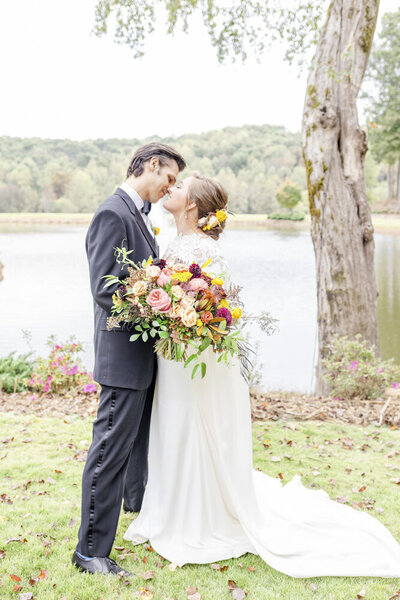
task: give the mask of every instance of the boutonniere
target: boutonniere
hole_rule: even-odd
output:
[[[160,228],[158,227],[153,227],[153,232],[156,237],[160,232]]]

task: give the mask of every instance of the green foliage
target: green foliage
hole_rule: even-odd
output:
[[[400,27],[400,8],[395,12],[385,14],[382,19],[382,30],[371,55],[366,76],[366,80],[370,87],[369,91],[363,94],[369,101],[369,131],[371,143],[371,151],[377,161],[393,164],[400,159]]]
[[[0,212],[92,212],[123,180],[127,166],[136,148],[143,144],[161,138],[96,140],[77,142],[66,140],[27,139],[0,137]],[[227,188],[229,192],[231,211],[238,213],[268,213],[279,208],[275,196],[277,190],[288,174],[293,172],[294,181],[305,191],[306,185],[302,163],[300,135],[288,132],[283,126],[259,126],[229,127],[199,135],[191,134],[162,140],[178,149],[188,161],[183,177],[196,172],[218,178]]]
[[[383,361],[375,355],[375,347],[371,346],[357,334],[354,339],[350,339],[346,336],[340,337],[336,335],[331,343],[326,348],[326,355],[321,361],[324,379],[328,382],[332,394],[341,398],[351,398],[355,397],[366,399],[381,397],[384,393],[386,388],[391,387],[397,388],[400,384],[400,366],[394,364],[393,359]]]
[[[7,357],[0,358],[0,390],[10,393],[24,391],[28,386],[28,381],[32,372],[34,363],[31,352],[19,356],[15,356],[15,352],[11,352]]]
[[[82,350],[82,346],[80,342],[75,342],[73,337],[64,343],[58,344],[52,335],[47,342],[50,347],[50,352],[47,358],[40,357],[37,359],[36,364],[29,381],[29,385],[33,390],[46,393],[49,392],[62,393],[72,390],[90,393],[96,391],[96,384],[94,384],[92,374],[87,372],[81,365],[81,360],[79,356]]]
[[[280,205],[290,211],[300,202],[302,198],[300,189],[297,185],[292,183],[289,179],[286,179],[281,185],[277,191],[276,198]]]
[[[283,213],[275,212],[277,213],[272,213],[268,215],[268,219],[277,220],[285,220],[296,221],[300,221],[304,220],[305,216],[304,214],[296,213]]]
[[[299,0],[290,6],[259,0],[232,0],[228,2],[221,0],[159,0],[155,11],[154,0],[143,0],[139,3],[134,0],[99,0],[96,6],[94,31],[98,37],[108,33],[109,21],[116,22],[114,35],[116,43],[126,43],[134,52],[135,58],[142,57],[144,44],[154,29],[154,24],[159,17],[166,26],[166,32],[172,35],[180,24],[183,31],[188,32],[190,16],[199,12],[212,44],[216,49],[219,62],[229,57],[245,61],[249,49],[253,48],[258,56],[272,41],[285,39],[287,43],[285,58],[290,62],[295,59],[301,64],[304,51],[310,48],[317,40],[325,7],[324,3],[316,3],[305,0]]]

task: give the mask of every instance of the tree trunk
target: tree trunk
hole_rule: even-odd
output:
[[[393,169],[394,165],[390,164],[388,166],[388,198],[387,200],[389,205],[391,203],[394,197],[394,188]]]
[[[400,209],[400,159],[397,164],[397,177],[396,192],[397,208]]]
[[[374,243],[370,209],[367,201],[364,171],[364,159],[367,148],[366,134],[359,126],[356,101],[367,63],[375,29],[379,2],[375,0],[332,0],[309,75],[303,116],[303,150],[307,176],[311,223],[311,232],[316,260],[317,282],[319,363],[325,352],[325,346],[331,341],[334,334],[353,336],[358,333],[379,349],[376,303],[377,297],[374,264]],[[328,389],[321,377],[320,368],[317,368],[317,393],[324,393]]]

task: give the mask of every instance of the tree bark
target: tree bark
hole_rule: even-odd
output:
[[[397,164],[397,177],[396,192],[397,208],[400,209],[400,159]]]
[[[379,350],[376,303],[377,293],[374,265],[374,241],[370,210],[367,200],[364,172],[364,159],[367,148],[366,134],[359,126],[356,102],[367,64],[378,13],[379,0],[332,0],[316,51],[308,80],[303,117],[303,150],[307,176],[311,223],[311,232],[316,260],[317,282],[319,364],[326,351],[326,346],[336,334],[352,337],[359,333]],[[328,390],[317,367],[316,393],[323,393]]]
[[[389,205],[392,201],[394,197],[394,189],[393,170],[393,166],[395,165],[389,164],[388,167],[388,197],[387,201]]]

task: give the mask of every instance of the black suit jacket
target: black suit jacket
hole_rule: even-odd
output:
[[[98,383],[113,387],[136,389],[145,389],[150,385],[156,364],[152,341],[144,343],[141,339],[134,342],[128,341],[133,331],[118,329],[107,331],[107,318],[110,314],[112,303],[112,296],[118,286],[104,288],[105,280],[101,278],[109,273],[121,278],[127,275],[115,261],[114,247],[120,247],[124,243],[126,248],[134,251],[129,257],[135,262],[140,262],[150,256],[158,256],[158,245],[150,233],[140,213],[132,200],[122,189],[118,188],[115,193],[101,204],[94,215],[86,237],[86,249],[89,265],[91,291],[94,299],[94,343],[95,355],[94,378]]]

